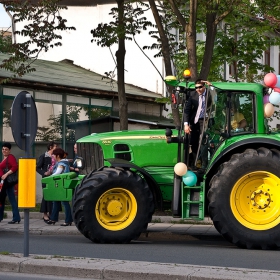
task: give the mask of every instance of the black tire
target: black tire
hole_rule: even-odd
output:
[[[280,216],[279,212],[280,204],[280,152],[274,149],[270,150],[262,147],[256,150],[249,149],[240,154],[234,154],[228,162],[222,164],[218,172],[212,179],[210,183],[210,189],[208,193],[209,207],[208,205],[209,214],[217,230],[222,234],[224,238],[241,248],[256,249],[274,249],[280,247]]]
[[[108,243],[127,243],[134,239],[137,239],[142,232],[146,230],[149,222],[151,221],[154,208],[153,196],[145,180],[138,175],[130,171],[119,168],[109,168],[105,167],[84,177],[81,183],[75,190],[73,197],[72,205],[73,219],[78,229],[82,234],[93,242]]]

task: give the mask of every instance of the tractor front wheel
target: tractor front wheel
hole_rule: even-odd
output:
[[[151,220],[154,208],[153,196],[145,180],[138,175],[130,171],[119,168],[103,168],[103,169],[93,172],[85,177],[75,191],[73,198],[73,216],[75,224],[81,233],[94,242],[107,243],[126,243],[134,239],[138,238],[141,233],[146,230],[148,224]]]
[[[274,149],[270,150],[266,148],[260,148],[256,150],[250,149],[240,154],[234,154],[228,162],[222,164],[218,172],[212,179],[210,183],[210,189],[208,193],[209,205],[209,213],[217,230],[229,241],[242,248],[251,248],[272,249],[280,247],[280,152]]]

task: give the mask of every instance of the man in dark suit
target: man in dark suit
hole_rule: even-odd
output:
[[[191,92],[190,96],[184,110],[184,129],[185,133],[191,135],[190,142],[192,153],[193,162],[190,163],[193,165],[198,151],[199,141],[200,134],[203,133],[203,127],[204,119],[208,117],[206,114],[206,107],[211,104],[211,97],[208,93],[208,99],[206,103],[207,95],[207,90],[205,84],[209,85],[210,87],[211,83],[207,81],[201,80],[203,79],[198,79],[195,83],[195,92]],[[208,155],[206,155],[206,158],[202,159],[202,168],[206,168],[208,162],[207,159]]]

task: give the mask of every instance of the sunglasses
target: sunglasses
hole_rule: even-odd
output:
[[[195,89],[200,89],[204,87],[205,86],[196,86]]]

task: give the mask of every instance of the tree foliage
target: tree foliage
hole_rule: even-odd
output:
[[[126,51],[125,46],[125,41],[133,39],[135,35],[139,34],[141,30],[145,30],[152,24],[143,16],[144,12],[141,7],[147,5],[142,3],[136,3],[134,7],[131,3],[124,2],[124,0],[116,0],[117,7],[112,8],[110,14],[114,20],[109,23],[101,23],[94,29],[90,31],[93,37],[92,42],[95,42],[102,47],[110,47],[114,44],[118,44],[118,49],[115,54],[116,58],[116,62],[118,85],[119,114],[120,122],[120,130],[128,130],[128,108],[125,90],[125,55]]]
[[[161,14],[161,18],[163,25],[168,27],[169,30],[177,30],[178,34],[176,38],[171,32],[168,37],[170,41],[170,46],[173,46],[172,51],[172,56],[173,60],[178,62],[182,56],[186,58],[185,68],[187,67],[191,70],[192,76],[192,80],[195,80],[198,76],[204,79],[206,79],[209,74],[218,24],[227,17],[227,16],[232,10],[235,4],[239,4],[240,0],[218,1],[213,0],[209,1],[203,0],[199,1],[195,0],[185,1],[180,0],[176,1],[172,0],[165,0],[160,8],[159,6],[158,8]],[[198,64],[197,44],[198,42],[197,33],[204,32],[206,35],[206,39],[204,42],[204,52],[202,53],[201,64]],[[162,40],[162,36],[159,30],[160,40]],[[149,2],[155,2],[154,0],[150,0]]]
[[[205,79],[224,80],[223,74],[225,62],[235,68],[233,78],[237,81],[258,81],[262,79],[263,74],[272,70],[269,66],[263,64],[261,60],[264,52],[272,45],[279,45],[279,33],[280,22],[278,14],[279,3],[276,1],[272,1],[261,0],[252,2],[248,0],[234,0],[218,1],[214,0],[210,1],[203,0],[199,1],[194,0],[182,1],[165,0],[157,8],[161,15],[161,19],[165,27],[169,41],[169,50],[176,69],[175,73],[179,76],[187,66],[193,74],[192,79],[199,77]],[[151,36],[158,41],[151,46],[146,48],[160,49],[157,56],[163,55],[161,48],[161,42],[162,38],[159,30],[151,32]],[[205,39],[201,39],[201,34],[205,34]],[[177,32],[177,37],[173,35],[175,29]],[[200,33],[200,37],[196,35]]]
[[[269,50],[270,46],[276,45],[280,45],[280,40],[277,29],[280,27],[279,22],[274,18],[272,13],[269,15],[263,11],[262,5],[250,5],[243,3],[243,6],[237,7],[228,17],[223,27],[218,30],[214,56],[216,60],[226,61],[228,65],[231,65],[232,73],[232,78],[236,81],[259,82],[263,80],[264,73],[267,73],[274,70],[270,66],[263,63],[263,55],[265,51]]]
[[[122,19],[123,29],[120,25],[119,12],[119,8],[116,7],[112,8],[109,15],[114,19],[108,23],[99,23],[97,27],[91,31],[93,38],[90,42],[96,42],[98,46],[105,47],[110,47],[115,44],[118,44],[118,37],[121,35],[126,40],[132,41],[134,36],[141,33],[142,30],[147,30],[148,26],[153,26],[151,22],[144,16],[144,12],[143,8],[147,10],[147,4],[143,3],[135,3],[135,7],[132,2],[125,2],[123,8],[123,17]]]
[[[15,0],[11,1],[6,1],[5,6],[6,10],[13,15],[14,25],[22,22],[26,23],[21,31],[15,31],[15,35],[21,36],[26,38],[25,42],[16,43],[18,42],[13,42],[10,48],[10,57],[2,61],[0,67],[13,73],[13,77],[21,77],[26,74],[36,70],[31,64],[37,59],[39,54],[43,51],[47,52],[51,48],[63,45],[62,44],[62,37],[60,34],[61,31],[71,30],[75,30],[75,27],[70,27],[66,25],[67,21],[61,17],[60,10],[68,8],[63,6],[58,6],[59,0],[39,0],[36,5],[29,0],[26,1]]]
[[[5,34],[7,31],[8,30],[4,31],[4,30],[0,32],[0,53],[9,53],[11,49],[12,43],[12,37],[9,35],[5,35]]]
[[[89,118],[91,120],[96,119],[102,117],[110,116],[111,112],[111,109],[97,108],[83,107],[83,108],[86,112],[86,114]]]

